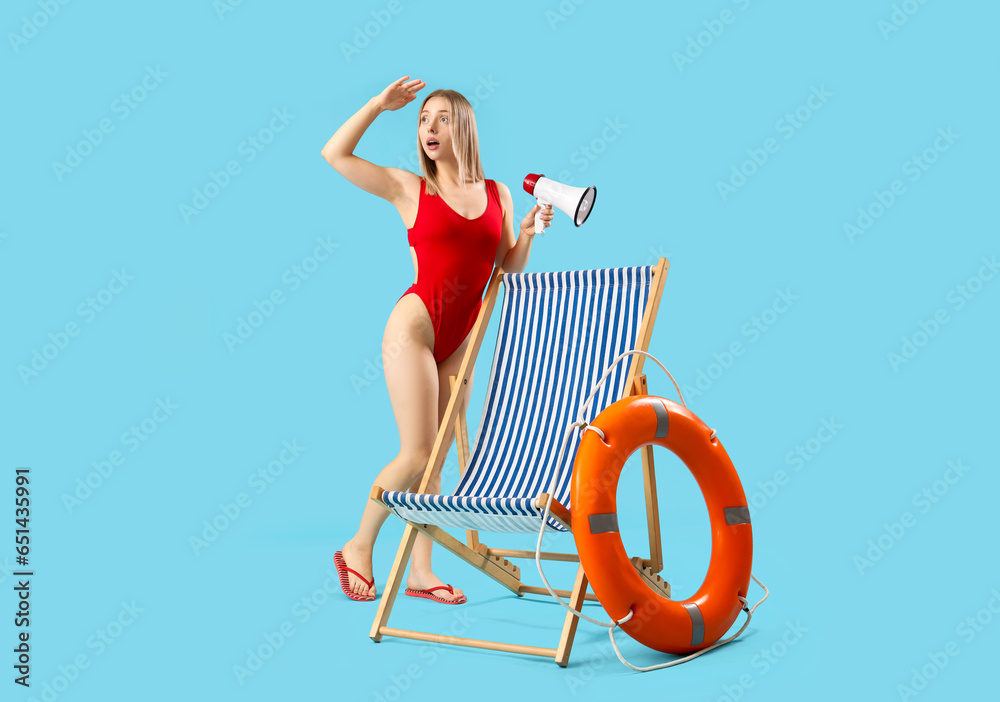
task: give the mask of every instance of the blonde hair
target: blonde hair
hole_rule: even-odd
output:
[[[464,185],[468,179],[474,183],[484,179],[484,175],[479,154],[478,137],[474,112],[468,100],[456,90],[438,89],[427,95],[420,108],[421,113],[429,99],[436,96],[444,97],[449,103],[451,122],[451,137],[459,171],[459,182]],[[418,136],[418,150],[420,165],[426,181],[426,191],[428,195],[435,195],[440,188],[437,179],[437,164],[428,157]],[[418,124],[420,119],[418,111]]]

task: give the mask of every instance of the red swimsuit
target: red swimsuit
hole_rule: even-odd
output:
[[[475,219],[467,219],[456,212],[439,196],[426,195],[426,182],[422,177],[417,215],[414,226],[408,230],[408,242],[414,248],[417,259],[417,281],[402,294],[416,293],[424,303],[432,322],[434,333],[434,357],[437,364],[446,359],[462,344],[474,325],[482,303],[482,295],[490,279],[502,231],[503,214],[495,181],[486,179],[487,204],[485,212]]]

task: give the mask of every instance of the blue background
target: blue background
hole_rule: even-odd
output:
[[[13,469],[31,466],[32,689],[11,682],[15,629],[8,613],[0,630],[3,699],[333,698],[358,700],[664,693],[677,700],[957,699],[992,689],[986,669],[1000,636],[1000,568],[990,534],[998,484],[995,448],[999,279],[980,259],[996,256],[998,6],[987,2],[697,3],[299,3],[43,3],[15,0],[2,12],[2,212],[0,218],[2,453],[2,611],[14,611]],[[403,226],[393,207],[347,183],[318,154],[333,132],[384,85],[407,74],[474,99],[485,174],[510,186],[520,219],[534,202],[519,186],[526,172],[541,172],[600,190],[594,216],[578,230],[563,215],[533,246],[529,272],[649,264],[664,255],[672,261],[650,348],[687,388],[690,407],[719,431],[754,506],[755,572],[772,591],[742,639],[679,668],[639,676],[616,662],[604,631],[582,623],[569,668],[516,655],[366,638],[376,606],[325,594],[334,553],[354,531],[373,478],[399,446],[378,359],[385,319],[414,274]],[[401,597],[391,625],[554,647],[563,610],[543,596],[517,598],[439,550],[437,572],[466,591],[471,602],[454,609]],[[704,504],[691,476],[671,455],[657,448],[666,576],[680,598],[694,593],[706,571],[710,538]],[[416,104],[378,117],[355,152],[376,164],[415,168]],[[224,338],[277,288],[285,297],[244,343],[228,348]],[[376,545],[375,574],[381,590],[403,528],[391,518]],[[481,352],[469,418],[474,437],[495,338],[494,322]],[[240,168],[196,216],[180,212],[231,160]],[[191,542],[243,492],[249,497],[235,519],[200,549]],[[271,483],[248,482],[281,454],[284,441],[302,448]],[[291,272],[316,250],[318,237],[335,250],[293,288]],[[258,670],[241,679],[233,670],[269,639],[280,644]],[[630,470],[619,488],[623,502],[641,508],[638,471]],[[622,636],[623,652],[641,666],[665,660]],[[636,517],[622,525],[627,546],[644,551],[644,525]],[[650,391],[674,397],[669,380],[649,363]],[[896,179],[906,188],[887,209],[871,205]],[[852,238],[844,231],[861,207],[877,216]],[[482,535],[491,546],[531,547],[532,538]],[[735,167],[751,174],[733,192],[719,193]],[[124,462],[104,479],[94,471],[117,451]],[[116,271],[133,278],[116,296],[105,290]],[[550,578],[568,588],[574,569],[552,565]],[[103,122],[110,129],[93,148],[78,145]],[[53,165],[78,148],[83,155],[68,173]],[[26,372],[36,351],[51,356],[35,375]],[[445,490],[458,478],[453,452],[446,463]],[[87,298],[104,296],[101,311],[87,312]],[[522,562],[526,582],[539,582],[531,562]],[[139,99],[125,111],[120,95],[134,91]],[[958,310],[958,285],[974,291]],[[927,148],[928,169],[912,170]],[[795,302],[773,307],[781,291]],[[245,141],[264,130],[259,149]]]

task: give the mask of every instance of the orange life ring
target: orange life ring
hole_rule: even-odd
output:
[[[572,477],[571,510],[572,529],[582,565],[593,590],[608,614],[617,622],[634,612],[621,628],[644,645],[663,652],[683,654],[707,647],[724,636],[743,608],[751,575],[752,537],[749,513],[744,490],[729,456],[710,428],[687,408],[668,399],[652,396],[634,396],[621,399],[608,407],[590,424],[604,434],[604,439],[595,431],[585,431],[576,456]],[[706,500],[712,531],[711,565],[699,590],[685,601],[669,600],[651,588],[631,563],[618,532],[616,496],[619,477],[626,459],[637,449],[650,443],[667,448],[681,459],[694,476]]]

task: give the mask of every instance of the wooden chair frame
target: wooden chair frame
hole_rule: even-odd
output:
[[[507,559],[512,558],[535,559],[535,551],[493,549],[480,542],[477,531],[469,530],[464,544],[440,527],[406,521],[406,527],[377,610],[370,634],[372,640],[379,643],[384,636],[389,636],[553,658],[562,668],[567,665],[579,618],[567,611],[558,647],[550,648],[456,637],[388,627],[387,622],[418,532],[423,533],[448,550],[520,597],[526,593],[549,594],[544,587],[524,585],[521,581],[519,568]],[[495,268],[457,376],[451,376],[451,394],[418,491],[424,493],[434,472],[441,469],[450,446],[444,444],[448,426],[454,424],[460,470],[463,475],[469,459],[469,445],[463,389],[467,385],[497,298],[504,270]],[[651,587],[669,598],[670,586],[658,574],[663,569],[652,445],[646,445],[641,451],[650,554],[648,558],[633,557],[632,563]],[[669,264],[666,258],[660,258],[654,268],[648,300],[637,338],[636,348],[647,351]],[[579,612],[585,599],[596,601],[596,596],[587,593],[588,580],[580,565],[572,590],[554,590],[560,597],[569,598],[570,606]],[[642,372],[644,356],[635,354],[626,384],[628,395],[647,395],[646,379]],[[554,499],[550,513],[571,533],[570,511]],[[579,562],[578,554],[542,552],[541,558],[545,560]],[[383,489],[375,486],[369,498],[388,510],[381,498]],[[541,493],[535,503],[543,509],[549,495]]]

